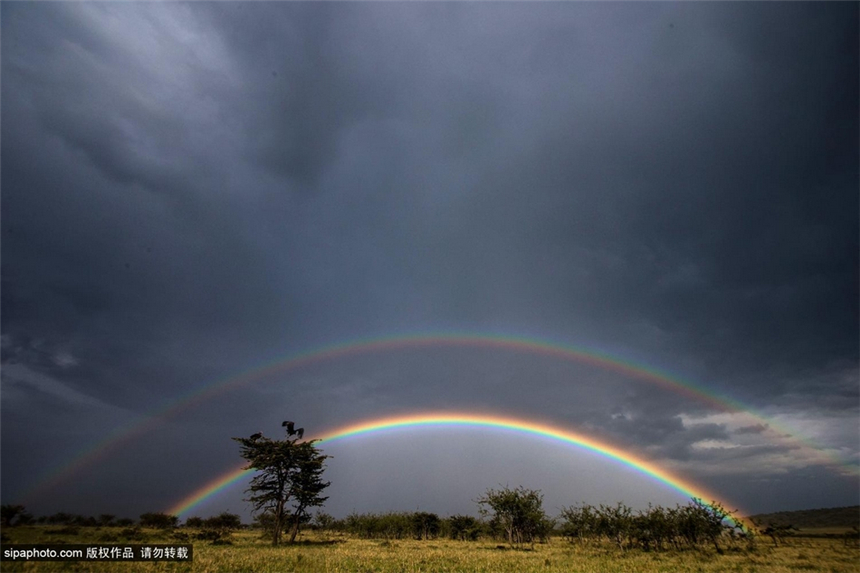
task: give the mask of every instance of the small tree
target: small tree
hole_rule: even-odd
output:
[[[203,523],[204,526],[213,529],[232,530],[236,530],[240,529],[242,525],[240,516],[235,514],[231,514],[225,511],[217,516],[207,518]]]
[[[100,514],[98,518],[98,522],[100,526],[107,527],[113,525],[116,516],[111,514]]]
[[[543,496],[539,490],[528,490],[521,486],[513,490],[507,487],[499,490],[488,489],[483,498],[476,500],[480,507],[481,513],[485,515],[490,512],[483,506],[488,506],[493,511],[495,520],[501,525],[505,532],[510,545],[522,546],[523,542],[534,543],[535,538],[545,535],[545,530],[550,521],[542,507]]]
[[[272,544],[279,545],[284,528],[290,524],[290,542],[294,542],[301,524],[309,520],[307,509],[323,505],[326,499],[320,493],[331,484],[322,480],[322,474],[325,468],[325,460],[330,457],[323,454],[314,446],[315,440],[301,442],[290,433],[284,440],[279,441],[256,435],[249,438],[232,438],[241,444],[241,456],[250,462],[246,469],[254,469],[260,472],[252,480],[247,491],[251,496],[245,500],[253,504],[255,513],[266,513],[270,515],[272,530]]]
[[[726,509],[716,501],[707,504],[698,498],[692,498],[691,508],[699,523],[699,527],[703,533],[705,538],[711,541],[719,554],[724,554],[718,542],[723,533],[736,528],[724,522],[730,520],[734,522],[739,522],[734,517],[733,512]]]
[[[160,513],[145,513],[140,516],[140,524],[142,527],[146,527],[162,529],[169,529],[177,527],[178,523],[178,516],[167,514],[158,512]]]
[[[191,528],[202,528],[204,525],[204,521],[201,517],[197,516],[193,516],[186,519],[185,526]]]
[[[267,537],[271,538],[275,527],[275,521],[271,511],[261,511],[253,514],[254,522],[255,527],[263,530],[262,539]]]
[[[220,515],[211,517],[204,520],[200,520],[203,531],[196,538],[209,540],[214,544],[218,545],[225,544],[231,544],[231,532],[241,528],[241,519],[239,515],[222,512]]]
[[[455,515],[448,518],[448,532],[451,538],[465,541],[469,540],[474,541],[479,537],[483,524],[473,517],[465,515]]]
[[[615,506],[609,506],[601,504],[597,513],[597,531],[611,541],[617,545],[619,549],[625,549],[625,543],[629,542],[633,529],[633,520],[632,509],[619,501]]]
[[[312,523],[313,527],[319,530],[330,530],[334,528],[337,520],[329,514],[321,511],[319,511],[313,516]]]
[[[439,533],[441,526],[441,521],[437,514],[426,512],[416,512],[411,515],[413,535],[417,539],[422,539],[427,540],[436,537]]]
[[[33,521],[33,517],[31,514],[27,513],[24,505],[14,505],[8,504],[0,506],[0,523],[2,526],[23,525],[27,524]]]
[[[578,540],[580,543],[597,536],[597,515],[593,507],[583,503],[580,507],[562,507],[560,518],[562,520],[561,531],[562,535],[567,538],[572,542]]]

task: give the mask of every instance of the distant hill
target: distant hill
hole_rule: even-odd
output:
[[[797,528],[804,529],[830,527],[852,527],[860,524],[860,506],[845,507],[792,511],[780,512],[750,516],[750,519],[760,526],[774,525],[779,526],[787,526],[792,525]]]

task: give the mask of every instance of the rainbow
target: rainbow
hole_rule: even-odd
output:
[[[22,497],[36,499],[38,494],[54,488],[78,472],[104,458],[124,444],[153,430],[166,420],[219,395],[249,384],[264,377],[293,371],[316,364],[365,354],[410,349],[455,347],[488,349],[533,354],[584,364],[616,372],[675,392],[725,412],[744,412],[756,422],[768,425],[784,436],[793,434],[760,415],[747,406],[690,382],[681,380],[659,370],[590,349],[561,344],[547,340],[491,334],[455,333],[432,333],[356,339],[295,354],[269,362],[261,366],[214,382],[178,397],[149,414],[118,428],[102,440],[74,454],[40,478]],[[846,462],[827,456],[825,463],[846,467]],[[806,440],[795,439],[813,450],[821,450]]]
[[[448,426],[502,430],[511,430],[527,435],[577,446],[629,467],[676,490],[688,498],[698,498],[707,503],[719,501],[720,497],[699,485],[672,474],[649,461],[614,446],[582,434],[539,422],[507,417],[466,413],[425,413],[368,420],[341,427],[325,433],[316,438],[319,444],[329,443],[355,436],[409,428]],[[183,516],[208,499],[239,481],[253,470],[244,470],[244,464],[228,471],[207,483],[168,508],[165,513]],[[722,503],[726,508],[735,509],[729,504]]]

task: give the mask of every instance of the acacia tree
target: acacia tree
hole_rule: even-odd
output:
[[[475,501],[479,504],[481,513],[485,515],[489,512],[484,506],[488,506],[494,513],[494,517],[505,530],[508,541],[511,546],[521,546],[524,542],[534,543],[535,537],[545,537],[552,528],[552,524],[542,508],[542,501],[543,497],[540,490],[529,490],[521,486],[513,490],[507,487],[499,490],[488,489],[484,496]]]
[[[313,446],[313,441],[299,443],[295,458],[296,468],[292,475],[290,494],[292,502],[290,544],[294,541],[299,531],[300,525],[310,519],[307,510],[312,507],[322,506],[329,497],[320,495],[323,490],[331,484],[322,480],[322,474],[325,469],[325,459],[330,457],[323,454]]]
[[[268,515],[273,527],[272,545],[279,545],[283,530],[290,524],[290,542],[294,541],[302,522],[307,519],[307,508],[320,506],[329,498],[319,495],[330,483],[322,480],[322,474],[325,468],[325,460],[330,457],[321,453],[314,445],[315,440],[300,442],[298,438],[292,438],[288,435],[284,440],[273,440],[263,436],[256,435],[250,438],[232,438],[241,444],[240,454],[249,462],[246,468],[260,471],[252,480],[246,492],[251,495],[245,500],[253,504],[255,513]]]

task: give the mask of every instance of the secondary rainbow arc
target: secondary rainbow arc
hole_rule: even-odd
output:
[[[784,436],[790,436],[799,443],[818,452],[823,462],[857,473],[858,469],[842,460],[821,451],[819,447],[737,401],[720,395],[691,382],[682,380],[654,368],[590,349],[562,344],[548,340],[501,335],[454,332],[450,333],[425,333],[373,338],[360,338],[291,355],[212,383],[172,400],[155,411],[111,432],[106,438],[75,454],[68,460],[48,472],[21,496],[27,498],[58,485],[80,470],[92,465],[122,445],[151,431],[164,421],[200,403],[273,374],[287,372],[315,364],[357,355],[411,348],[456,347],[499,349],[541,355],[584,364],[618,372],[632,378],[652,383],[726,412],[742,412],[756,422],[768,425]]]
[[[322,434],[316,438],[319,444],[329,443],[353,436],[407,428],[442,426],[480,427],[503,430],[512,430],[540,438],[549,439],[580,447],[632,468],[644,475],[669,486],[689,498],[700,498],[706,503],[717,501],[728,507],[732,505],[723,502],[720,497],[704,487],[661,468],[653,462],[624,450],[616,446],[576,432],[539,422],[508,417],[465,413],[425,413],[368,420],[340,427]],[[252,472],[242,464],[209,481],[168,508],[165,513],[183,516],[210,498],[233,485]]]

